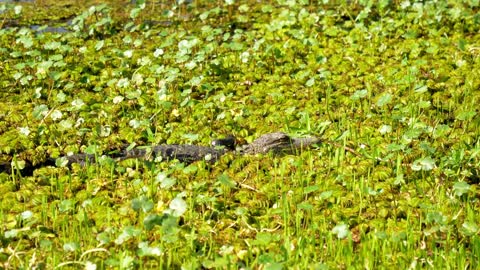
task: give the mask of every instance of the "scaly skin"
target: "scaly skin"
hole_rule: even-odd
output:
[[[118,153],[113,155],[112,158],[119,160],[134,158],[154,159],[159,157],[166,160],[176,159],[182,162],[189,163],[196,161],[203,160],[214,162],[226,153],[233,150],[234,142],[233,136],[228,138],[214,141],[213,146],[183,145],[161,145],[143,148],[131,149],[124,149]],[[293,138],[282,132],[276,132],[263,135],[249,144],[242,146],[235,152],[241,155],[265,154],[270,152],[276,155],[283,154],[296,154],[297,152],[321,141],[318,137]],[[95,163],[96,159],[94,155],[84,154],[74,154],[76,155],[64,156],[69,165],[76,163],[82,165],[89,163]],[[24,172],[33,173],[33,170],[45,166],[55,165],[55,159],[49,158],[44,163],[33,166],[31,165],[25,167]],[[0,171],[12,172],[10,164],[0,164]]]
[[[312,145],[320,142],[321,141],[318,137],[296,138],[292,138],[286,134],[282,132],[277,132],[273,133],[266,134],[253,141],[253,142],[244,146],[240,152],[246,154],[264,154],[270,152],[277,154],[293,154],[299,151]]]

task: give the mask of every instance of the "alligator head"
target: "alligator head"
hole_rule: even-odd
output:
[[[276,132],[263,135],[249,144],[244,146],[240,153],[251,154],[259,154],[271,152],[274,154],[283,154],[294,153],[298,151],[308,147],[321,141],[318,137],[293,138],[282,132]]]

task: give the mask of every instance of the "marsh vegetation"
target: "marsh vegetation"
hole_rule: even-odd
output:
[[[40,1],[0,4],[0,161],[13,167],[12,173],[0,172],[0,269],[24,269],[81,268],[90,269],[290,269],[415,269],[420,268],[475,269],[479,267],[480,243],[479,233],[480,121],[480,17],[478,1],[351,1],[347,4],[303,0],[253,1],[102,1]],[[176,161],[135,160],[115,161],[108,157],[109,152],[126,144],[137,147],[164,144],[210,145],[211,140],[233,134],[242,143],[249,143],[260,135],[280,130],[294,136],[318,135],[326,142],[292,156],[226,154],[213,164],[203,161],[186,164]],[[67,167],[59,157],[74,153],[95,154],[98,163]],[[21,175],[25,164],[37,164],[58,157],[56,165],[37,168],[31,176]]]

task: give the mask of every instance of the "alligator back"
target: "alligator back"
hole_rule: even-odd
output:
[[[132,158],[138,158],[155,159],[159,157],[162,159],[167,160],[176,159],[182,162],[186,162],[188,163],[201,160],[205,160],[211,162],[215,162],[221,156],[227,152],[227,150],[222,148],[209,147],[205,146],[191,145],[160,145],[151,147],[144,148],[140,148],[128,150],[123,150],[121,154],[118,157],[120,160]]]

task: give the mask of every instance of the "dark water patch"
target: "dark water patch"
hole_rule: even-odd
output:
[[[36,0],[0,0],[0,3],[32,3]]]
[[[72,17],[68,17],[55,20],[46,20],[44,24],[25,24],[15,19],[11,20],[6,20],[1,28],[3,29],[22,28],[28,28],[38,33],[65,33],[72,32],[67,28],[72,25]]]
[[[31,24],[30,29],[35,31],[38,33],[66,33],[70,32],[69,30],[64,27],[60,26],[54,27],[54,26],[36,25],[32,25]]]
[[[22,25],[17,22],[17,21],[13,20],[12,21],[8,21],[3,25],[2,29],[24,28],[28,28],[38,33],[48,33],[46,32],[55,33],[67,33],[71,31],[67,29],[67,26],[59,26],[39,25]]]

